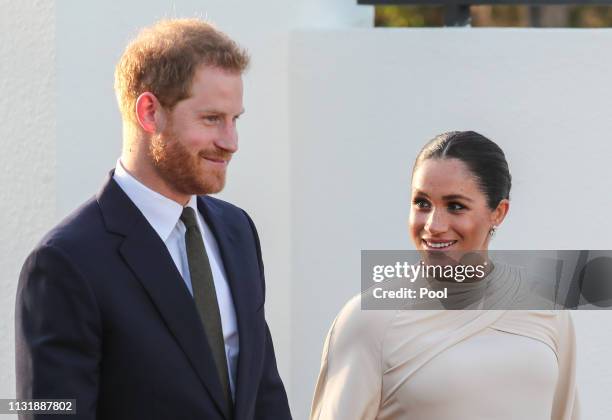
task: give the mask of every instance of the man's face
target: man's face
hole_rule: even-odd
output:
[[[171,112],[166,112],[166,122],[162,132],[152,137],[149,150],[155,170],[165,183],[177,193],[189,195],[195,194],[199,195],[217,193],[224,187],[227,167],[233,154],[238,148],[238,137],[236,127],[236,120],[243,111],[242,97],[243,93],[242,79],[240,74],[208,66],[200,66],[195,73],[190,97],[177,103]]]

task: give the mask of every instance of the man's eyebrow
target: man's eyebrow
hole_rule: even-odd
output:
[[[197,112],[202,113],[213,114],[226,115],[226,112],[214,109],[210,108],[212,109],[201,109]],[[243,107],[242,110],[237,114],[235,115],[239,116],[245,113],[245,109]]]

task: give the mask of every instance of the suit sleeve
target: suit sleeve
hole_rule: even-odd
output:
[[[285,389],[282,381],[278,372],[272,340],[269,328],[266,321],[265,326],[265,336],[264,363],[262,372],[262,376],[259,384],[255,406],[255,420],[288,420],[292,419]],[[265,297],[265,283],[263,263],[259,238],[253,222],[245,211],[245,215],[249,223],[254,236],[261,277],[261,284]]]
[[[93,291],[61,250],[51,246],[44,246],[32,252],[23,266],[18,285],[15,315],[17,399],[76,399],[76,415],[68,416],[73,420],[95,420],[99,378],[99,366],[101,358],[101,325],[98,308]],[[63,417],[58,415],[22,414],[19,419],[55,419]]]

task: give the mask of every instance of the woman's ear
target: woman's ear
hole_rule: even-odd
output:
[[[497,207],[493,211],[491,214],[491,224],[495,226],[501,225],[507,214],[509,210],[510,203],[508,199],[502,199],[499,203]]]

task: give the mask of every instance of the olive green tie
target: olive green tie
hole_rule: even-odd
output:
[[[231,412],[232,402],[227,366],[222,325],[212,273],[208,257],[200,231],[198,227],[195,211],[190,207],[185,207],[179,219],[186,225],[185,242],[194,300],[207,337],[217,370],[222,388],[226,397]]]

